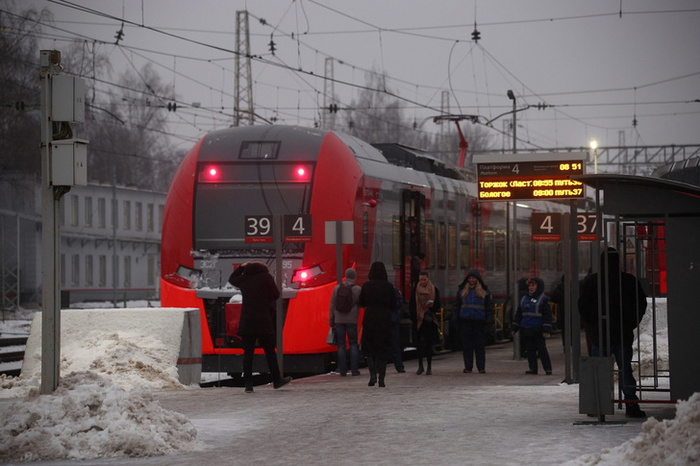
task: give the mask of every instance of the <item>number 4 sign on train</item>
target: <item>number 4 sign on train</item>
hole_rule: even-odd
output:
[[[312,240],[312,216],[309,214],[300,214],[296,215],[284,215],[282,219],[283,225],[283,242],[308,242]],[[261,216],[245,216],[245,243],[273,243],[273,215],[263,215]]]
[[[531,219],[532,223],[531,228],[532,241],[561,241],[561,213],[533,212]],[[595,213],[579,213],[577,216],[577,235],[578,241],[596,241],[596,224],[597,218]]]
[[[309,214],[301,214],[297,215],[284,215],[284,242],[310,242],[312,239],[312,216]]]

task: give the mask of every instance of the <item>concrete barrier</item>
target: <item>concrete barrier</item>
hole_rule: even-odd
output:
[[[146,384],[158,389],[176,388],[178,383],[184,385],[199,384],[201,380],[201,335],[199,310],[191,308],[131,308],[127,309],[70,309],[61,311],[61,373],[75,371],[92,371],[126,380],[122,385]],[[21,374],[24,378],[41,377],[42,316],[39,311],[33,318]]]

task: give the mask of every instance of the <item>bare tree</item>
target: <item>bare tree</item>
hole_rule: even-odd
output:
[[[16,171],[26,173],[33,173],[39,176],[41,159],[40,154],[40,84],[37,76],[38,46],[35,38],[40,29],[40,23],[50,18],[50,14],[46,9],[39,12],[31,9],[19,14],[4,11],[0,12],[0,64],[0,139],[0,168],[3,172]]]
[[[347,132],[370,143],[384,143],[391,142],[404,144],[424,150],[447,162],[457,164],[460,150],[458,134],[453,122],[443,122],[444,125],[450,125],[442,139],[437,135],[432,135],[424,129],[419,129],[403,115],[399,99],[386,87],[386,75],[371,71],[367,76],[365,88],[360,91],[357,99],[352,101],[348,112],[344,114],[344,123]],[[490,136],[485,128],[469,123],[462,122],[461,127],[470,151],[486,150],[490,147]]]
[[[120,92],[111,94],[109,101],[101,105],[94,104],[91,109],[92,117],[87,132],[90,137],[90,176],[96,181],[166,191],[176,167],[170,153],[170,145],[165,132],[167,124],[167,102],[174,100],[172,89],[165,85],[149,64],[142,69],[123,75],[119,83]]]

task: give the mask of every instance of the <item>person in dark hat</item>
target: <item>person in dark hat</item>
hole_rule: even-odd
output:
[[[275,350],[276,342],[276,311],[275,302],[279,298],[280,293],[265,263],[257,261],[243,263],[235,269],[228,280],[230,284],[240,289],[242,296],[242,303],[238,335],[242,337],[244,353],[243,366],[245,389],[246,393],[253,393],[252,373],[253,361],[256,340],[259,340],[264,350],[269,369],[272,375],[273,387],[277,389],[291,381],[291,377],[281,377]]]
[[[379,381],[379,387],[385,387],[386,363],[393,355],[391,315],[396,302],[394,287],[389,281],[385,266],[382,262],[374,262],[370,267],[368,279],[362,286],[359,298],[359,305],[364,308],[364,313],[362,327],[361,350],[366,357],[370,376],[368,386],[374,386]]]

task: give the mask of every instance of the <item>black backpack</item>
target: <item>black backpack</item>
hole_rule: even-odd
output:
[[[336,296],[335,310],[341,313],[349,313],[354,305],[353,298],[353,287],[344,284],[340,284],[338,288]]]

